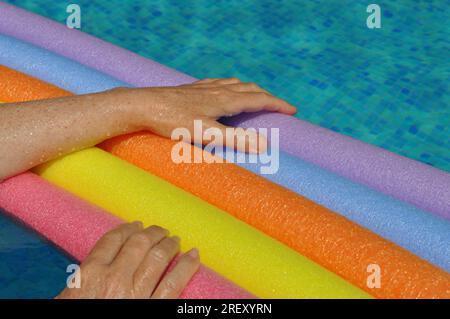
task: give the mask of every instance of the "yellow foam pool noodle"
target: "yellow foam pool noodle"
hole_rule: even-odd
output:
[[[126,220],[141,220],[146,226],[156,224],[168,229],[182,238],[182,250],[195,246],[200,250],[202,262],[231,280],[258,296],[265,298],[367,298],[369,295],[332,273],[280,243],[215,207],[159,178],[148,173],[97,148],[93,148],[69,155],[39,167],[34,170],[46,179]]]

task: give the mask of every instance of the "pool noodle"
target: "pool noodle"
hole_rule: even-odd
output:
[[[91,69],[81,64],[71,61],[64,57],[45,50],[38,47],[1,34],[0,32],[0,63],[14,69],[31,75],[36,74],[41,74],[44,78],[40,78],[45,81],[56,85],[72,92],[79,94],[97,92],[108,90],[115,87],[126,86],[130,86],[123,82],[104,75],[99,72],[92,72]],[[91,88],[89,92],[84,88]],[[60,69],[62,65],[65,69]],[[88,73],[89,77],[85,77]]]
[[[109,211],[126,220],[142,220],[146,225],[158,224],[171,230],[182,237],[185,243],[199,248],[202,252],[202,259],[205,263],[258,296],[268,298],[369,298],[368,294],[350,284],[338,276],[231,216],[192,195],[113,156],[96,148],[92,148],[62,158],[44,166],[40,170],[41,174],[52,182]],[[13,92],[27,91],[37,79],[22,76],[16,86],[22,85],[23,90],[17,89]],[[9,84],[18,73],[2,67],[0,75],[9,78]],[[6,90],[1,98],[7,99],[7,94],[13,90]],[[19,95],[17,101],[24,101],[23,96]],[[26,93],[26,98],[32,98],[31,93]],[[40,94],[34,90],[36,100]],[[259,278],[266,278],[263,282]]]
[[[45,237],[77,260],[82,262],[99,238],[108,231],[124,221],[91,204],[82,200],[63,190],[52,185],[35,174],[29,173],[24,173],[0,183],[0,207],[4,208],[11,217],[19,220]],[[205,266],[201,265],[180,296],[180,298],[191,299],[250,299],[256,297]],[[53,90],[45,83],[37,80],[33,85],[33,89],[42,90],[41,85],[46,88],[45,92],[63,95],[60,89]],[[22,95],[28,94],[23,91]]]
[[[0,206],[10,214],[48,239],[79,261],[84,260],[98,239],[109,230],[120,224],[124,221],[108,213],[100,208],[82,200],[65,191],[54,186],[48,182],[32,173],[24,173],[0,183]],[[201,266],[182,293],[181,298],[198,299],[210,298],[215,299],[238,299],[255,298],[251,294],[204,266]]]
[[[449,224],[438,217],[431,217],[428,213],[363,186],[359,185],[282,152],[280,156],[281,165],[278,174],[264,175],[268,179],[307,197],[335,211],[403,247],[446,270],[450,271],[450,239]],[[21,71],[80,94],[89,93],[126,85],[122,82],[72,61],[39,48],[12,38],[0,35],[0,54],[0,63],[16,68]],[[258,174],[261,165],[249,165],[244,163],[240,165]],[[7,47],[9,50],[2,50],[1,47]]]
[[[227,164],[227,168],[219,165],[212,166],[197,164],[189,166],[175,165],[167,157],[174,142],[146,133],[140,137],[136,134],[135,138],[120,137],[103,144],[104,147],[118,155],[131,154],[127,159],[193,193],[249,222],[304,253],[305,242],[312,248],[307,256],[311,257],[315,250],[325,251],[329,242],[345,242],[356,246],[348,247],[347,251],[340,249],[341,253],[336,255],[330,268],[345,278],[352,274],[349,279],[354,279],[355,273],[359,273],[359,278],[355,283],[364,288],[367,272],[361,265],[368,264],[368,260],[363,261],[354,256],[367,255],[367,249],[361,250],[360,245],[367,247],[367,244],[374,246],[380,245],[369,258],[373,262],[381,264],[388,274],[395,273],[394,269],[400,268],[404,270],[402,278],[396,277],[397,289],[378,290],[374,293],[381,297],[415,297],[420,295],[422,290],[431,290],[434,297],[436,292],[434,285],[438,286],[448,280],[448,274],[435,270],[427,264],[404,251],[396,249],[393,245],[362,229],[342,218],[333,221],[334,214],[292,194],[287,190],[270,183],[234,165]],[[333,229],[325,233],[325,239],[331,235],[336,237],[328,238],[328,242],[322,238],[316,238],[312,241],[307,237],[318,232],[314,230],[330,224],[334,225]],[[285,224],[279,224],[275,227],[266,221],[273,220],[273,216],[266,212],[277,215],[278,219],[285,220]],[[405,295],[404,286],[409,286],[411,282],[421,282],[416,291],[410,288]],[[33,87],[33,78],[28,85],[24,79],[17,82],[25,85],[21,92]],[[227,189],[234,189],[237,185],[246,185],[236,192],[223,192]],[[322,263],[333,254],[325,253],[325,259],[323,253],[314,259],[321,258]],[[6,76],[11,79],[20,75],[11,70]],[[390,252],[392,256],[386,262],[382,256]],[[362,238],[351,238],[348,234],[358,233]],[[418,265],[422,270],[418,277],[414,278]],[[323,242],[325,246],[319,249],[317,242]],[[294,237],[293,229],[297,231],[298,238]],[[300,239],[301,233],[309,234]],[[35,92],[35,97],[39,99],[39,92]],[[359,263],[359,267],[352,268],[348,265],[354,266]],[[244,211],[250,218],[245,219]],[[406,267],[400,266],[405,261]],[[337,230],[344,231],[339,235]],[[429,270],[428,276],[424,268]],[[295,213],[302,212],[304,216]],[[331,246],[331,252],[336,250]],[[260,197],[260,201],[253,200]],[[220,175],[221,179],[214,178]],[[222,195],[229,194],[228,198]],[[116,150],[122,148],[122,152]],[[240,198],[232,198],[240,195]],[[425,287],[431,283],[431,287]]]
[[[382,263],[374,250],[373,255],[361,252],[361,246],[381,240],[360,229],[355,229],[353,224],[347,220],[339,221],[335,220],[329,215],[335,213],[316,205],[312,202],[270,182],[235,165],[198,163],[190,164],[175,164],[171,159],[171,151],[176,142],[148,133],[137,133],[108,140],[100,144],[99,147],[152,173],[228,212],[252,225],[323,265],[364,289],[366,274],[357,264],[366,264],[360,256]],[[333,207],[345,212],[344,216],[367,225],[369,229],[385,234],[438,264],[443,270],[450,271],[450,223],[446,220],[420,211],[414,207],[348,181],[306,163],[300,165],[297,158],[282,156],[279,173],[265,176],[276,183],[281,180],[285,186],[287,181],[291,189],[301,188],[301,194],[310,194]],[[386,243],[378,248],[380,256],[388,255],[398,249]],[[322,228],[322,236],[311,243],[312,251],[307,250],[309,236],[317,232],[316,228]],[[410,257],[403,255],[397,263],[390,260],[391,268],[408,268],[400,266],[406,260],[415,265]],[[328,246],[327,241],[345,243],[349,246],[346,253],[342,247],[336,249]],[[242,162],[241,166],[256,173],[261,165]],[[397,275],[397,283],[405,283],[412,279],[405,270],[403,280]],[[335,249],[336,259],[330,258],[327,252]],[[383,290],[377,290],[376,297],[386,297]],[[360,233],[359,239],[351,238],[351,234]],[[319,242],[327,246],[319,249]],[[382,266],[388,273],[389,266]],[[323,262],[326,254],[328,263]],[[333,224],[334,228],[326,229]],[[355,268],[349,267],[352,263]]]
[[[284,151],[357,182],[441,216],[450,219],[450,174],[419,162],[398,155],[380,148],[295,118],[279,114],[264,113],[264,114],[234,117],[229,123],[247,127],[280,127],[280,146]],[[124,49],[82,32],[68,28],[61,24],[6,3],[0,3],[0,32],[18,38],[62,55],[136,86],[158,86],[183,84],[191,82],[195,79]]]
[[[184,239],[181,243],[182,249],[188,247],[198,247],[202,253],[202,261],[208,266],[258,296],[265,298],[369,298],[367,294],[330,272],[278,242],[226,213],[165,181],[142,170],[98,148],[90,148],[67,156],[39,167],[35,171],[44,178],[84,199],[101,207],[126,220],[141,220],[145,225],[156,224],[169,229]]]

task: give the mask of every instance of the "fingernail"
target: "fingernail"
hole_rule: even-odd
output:
[[[194,259],[200,258],[199,257],[199,251],[195,248],[192,249],[186,253],[189,256]]]
[[[138,226],[139,228],[143,228],[143,223],[140,221],[135,221],[130,224],[132,224]]]

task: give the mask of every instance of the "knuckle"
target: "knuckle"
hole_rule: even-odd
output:
[[[151,240],[150,239],[145,233],[141,232],[135,234],[133,234],[130,239],[132,242],[140,246],[141,245],[145,245],[150,244]]]
[[[167,233],[168,231],[164,228],[157,225],[151,225],[148,229],[149,233],[158,233],[156,234],[163,233]]]
[[[221,89],[219,93],[218,91],[215,95],[214,93],[214,98],[217,99],[218,102],[226,103],[230,99],[230,95],[225,89]]]
[[[121,242],[122,240],[122,233],[120,231],[114,230],[107,233],[103,236],[103,240],[104,239],[108,241],[117,242]]]
[[[158,263],[166,262],[168,258],[168,254],[166,250],[160,247],[154,247],[150,252],[150,254],[153,260],[155,260],[155,262],[160,262]]]
[[[169,238],[168,237],[167,242],[168,248],[173,249],[177,248],[179,245],[179,239],[177,239],[173,237]]]
[[[176,279],[174,278],[168,278],[164,283],[164,289],[168,291],[178,291],[179,287],[179,285]]]

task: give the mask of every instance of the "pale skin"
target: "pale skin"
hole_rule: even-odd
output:
[[[175,87],[145,88],[120,88],[100,93],[20,103],[3,104],[0,108],[0,181],[16,175],[60,156],[95,145],[111,137],[143,130],[147,130],[169,138],[174,128],[187,127],[192,133],[194,120],[202,120],[204,129],[211,128],[226,129],[217,121],[220,117],[235,115],[243,112],[272,111],[293,115],[297,110],[293,106],[269,93],[253,83],[244,83],[235,78],[225,79],[207,79]],[[171,272],[165,273],[168,264],[179,251],[179,238],[169,237],[167,231],[156,226],[145,229],[138,223],[124,225],[101,238],[89,256],[81,266],[82,289],[64,289],[59,298],[177,298],[199,266],[199,255],[195,249],[181,256],[177,264]],[[256,152],[264,151],[264,137],[255,135],[249,138],[241,151]],[[223,140],[222,144],[233,148],[235,141]],[[196,143],[209,143],[204,140],[192,140]]]
[[[157,226],[152,226],[144,229],[140,221],[122,225],[106,234],[98,241],[88,257],[80,266],[81,280],[80,288],[66,288],[58,295],[56,299],[149,299],[169,299],[177,298],[198,269],[200,262],[198,251],[193,249],[183,254],[177,259],[176,264],[169,272],[165,272],[170,263],[179,252],[180,239],[175,236],[170,236],[167,230]]]

